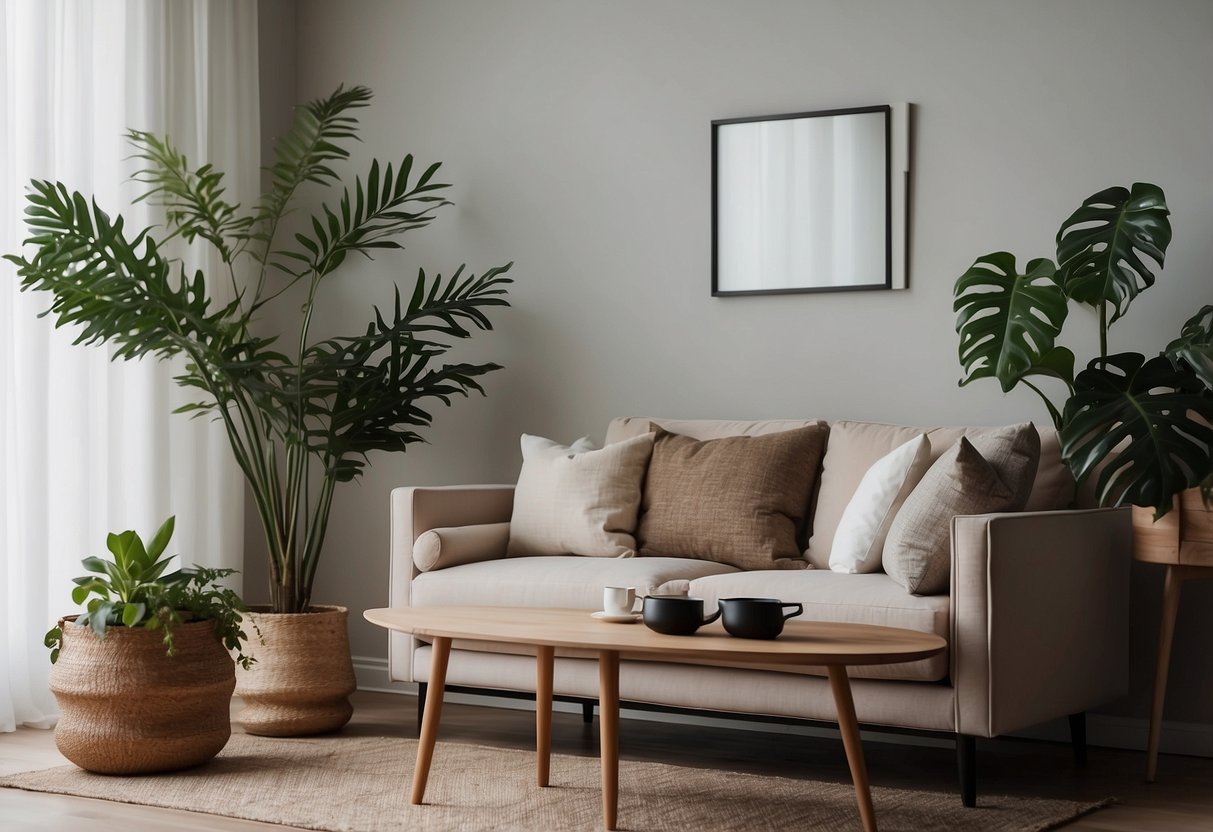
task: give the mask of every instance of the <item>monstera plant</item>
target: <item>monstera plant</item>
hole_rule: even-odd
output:
[[[980,257],[956,282],[954,291],[960,361],[966,373],[961,386],[982,378],[996,378],[1005,393],[1022,384],[1040,395],[1060,433],[1063,457],[1078,481],[1095,475],[1095,491],[1101,504],[1152,507],[1159,518],[1171,508],[1174,494],[1198,485],[1209,487],[1213,464],[1213,305],[1206,305],[1184,324],[1178,337],[1151,358],[1135,352],[1109,353],[1109,328],[1127,313],[1133,300],[1157,281],[1154,272],[1162,267],[1172,233],[1163,191],[1155,185],[1139,182],[1130,188],[1112,187],[1090,196],[1061,226],[1056,237],[1056,263],[1044,257],[1028,261],[1021,272],[1012,253],[998,252]],[[1074,352],[1056,343],[1072,304],[1091,307],[1099,317],[1099,352],[1076,374]],[[1053,400],[1045,388],[1064,390],[1064,398]]]

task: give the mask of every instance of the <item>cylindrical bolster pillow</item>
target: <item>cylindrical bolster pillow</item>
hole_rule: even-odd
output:
[[[510,523],[496,523],[432,529],[423,533],[416,539],[413,549],[413,560],[419,570],[426,572],[458,565],[500,558],[504,557],[508,546]]]

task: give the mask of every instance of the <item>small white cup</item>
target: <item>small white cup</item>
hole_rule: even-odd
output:
[[[605,587],[603,595],[603,610],[608,614],[614,616],[623,616],[632,614],[636,596],[636,589],[632,587]]]

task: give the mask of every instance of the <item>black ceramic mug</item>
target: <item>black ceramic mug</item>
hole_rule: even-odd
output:
[[[773,639],[781,634],[785,620],[803,613],[803,603],[785,603],[773,598],[728,598],[719,600],[719,612],[723,613],[722,623],[727,632],[736,637],[754,639]],[[794,611],[784,614],[784,608],[795,607]]]
[[[703,599],[684,596],[670,596],[650,595],[643,599],[642,613],[644,624],[654,631],[669,635],[692,635],[701,626],[715,621],[721,614],[719,608],[713,615],[705,617],[703,613]]]

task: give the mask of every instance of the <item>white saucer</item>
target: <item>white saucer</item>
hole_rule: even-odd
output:
[[[634,623],[641,620],[642,615],[638,613],[631,613],[620,615],[611,614],[605,611],[598,611],[591,614],[593,618],[612,623]]]

